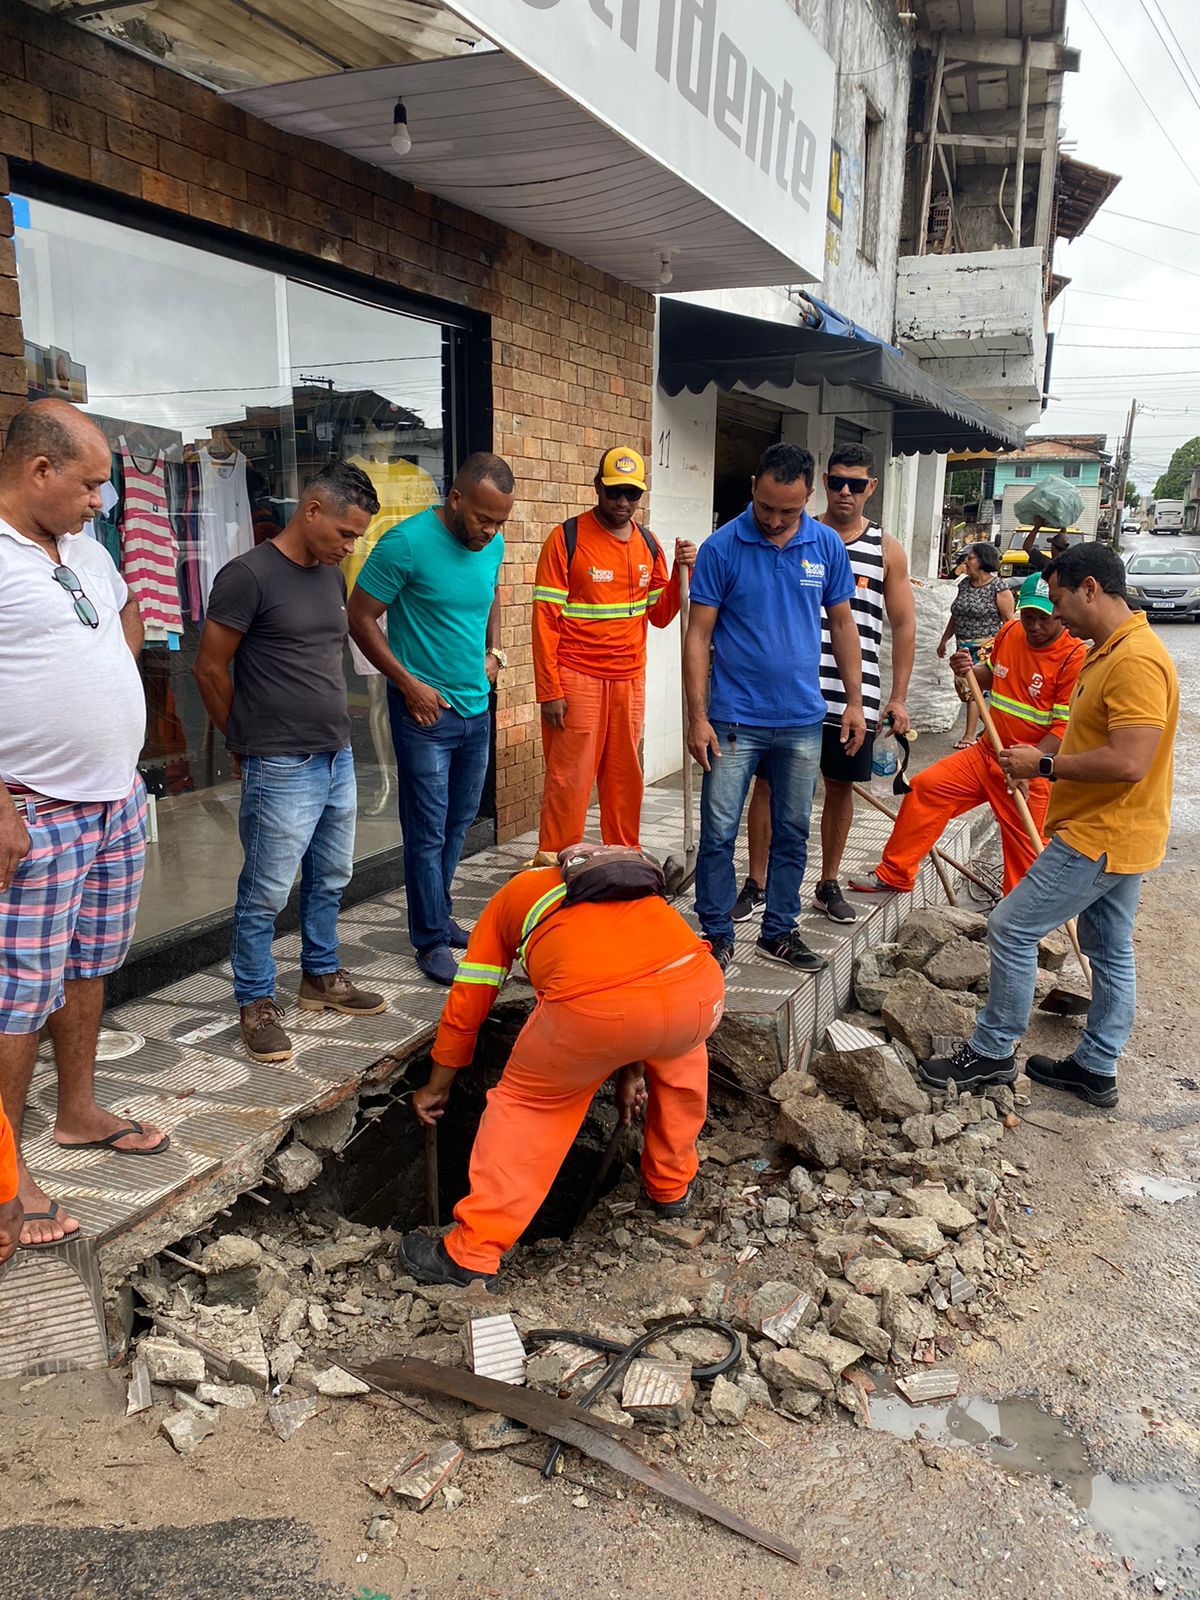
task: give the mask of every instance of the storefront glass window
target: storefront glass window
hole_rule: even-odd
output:
[[[447,373],[455,329],[357,300],[262,268],[42,201],[17,199],[13,209],[30,399],[52,393],[73,400],[99,422],[113,450],[105,513],[91,528],[122,568],[147,543],[167,553],[176,581],[166,601],[141,599],[147,638],[142,660],[149,724],[140,768],[155,802],[156,841],[151,846],[137,929],[139,943],[223,911],[232,905],[240,854],[237,838],[238,787],[220,737],[208,721],[191,676],[208,594],[218,568],[283,527],[305,481],[332,459],[354,460],[375,482],[383,509],[345,568],[351,585],[371,544],[395,521],[440,499],[453,468]],[[395,776],[382,681],[348,648],[346,667],[360,799],[356,852],[358,859],[397,847]]]

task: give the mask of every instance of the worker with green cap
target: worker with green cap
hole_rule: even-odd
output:
[[[964,677],[971,672],[982,690],[991,692],[991,715],[1003,746],[1030,745],[1049,757],[1057,752],[1066,728],[1071,692],[1087,651],[1084,643],[1069,633],[1055,615],[1045,578],[1034,573],[1021,585],[1016,616],[997,632],[989,664],[973,665],[968,651],[958,650],[949,663],[959,679],[958,692],[965,701],[970,691]],[[948,822],[986,802],[991,805],[1002,834],[1005,894],[1018,883],[1035,859],[1035,851],[1013,801],[1008,782],[986,738],[963,750],[956,750],[918,774],[906,796],[879,864],[849,878],[852,890],[881,893],[911,890],[922,861],[936,844]],[[1036,825],[1041,830],[1049,801],[1049,780],[1038,777],[1020,781]]]

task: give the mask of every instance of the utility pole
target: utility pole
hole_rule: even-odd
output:
[[[1121,526],[1123,522],[1125,493],[1131,454],[1133,428],[1139,405],[1138,400],[1132,399],[1128,415],[1124,437],[1114,464],[1112,499],[1110,513],[1110,542],[1114,549],[1119,549]]]

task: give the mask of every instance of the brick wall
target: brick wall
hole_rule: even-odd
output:
[[[329,148],[282,133],[192,82],[83,32],[7,0],[0,14],[0,195],[9,189],[8,156],[364,274],[414,293],[433,295],[492,317],[494,449],[509,459],[517,476],[517,499],[509,526],[501,592],[509,670],[501,676],[497,734],[497,825],[501,840],[536,822],[542,767],[530,648],[530,592],[539,545],[557,520],[590,504],[590,484],[602,449],[626,441],[649,453],[654,303],[652,297]],[[25,399],[25,377],[13,254],[11,207],[0,202],[0,428]]]

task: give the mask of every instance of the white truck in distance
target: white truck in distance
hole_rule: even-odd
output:
[[[1150,522],[1151,531],[1155,533],[1178,533],[1182,531],[1184,516],[1184,502],[1180,500],[1158,500],[1153,504]]]

